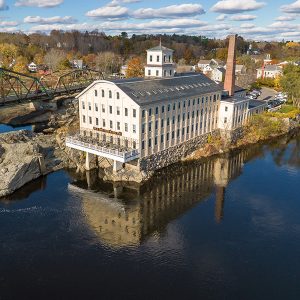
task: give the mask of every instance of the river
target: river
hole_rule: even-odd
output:
[[[0,200],[0,299],[300,299],[300,137],[291,139],[284,138],[273,144],[255,146],[220,157],[190,163],[178,164],[161,171],[149,182],[143,186],[131,185],[117,185],[103,182],[95,171],[80,176],[73,171],[59,171],[29,184],[10,197]]]

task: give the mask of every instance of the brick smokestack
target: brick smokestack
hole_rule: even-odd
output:
[[[226,67],[226,72],[224,86],[224,90],[226,90],[229,92],[229,96],[233,96],[234,94],[235,80],[236,58],[236,35],[231,35],[230,34],[229,39],[228,55]]]

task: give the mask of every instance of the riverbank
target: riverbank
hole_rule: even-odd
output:
[[[0,197],[9,195],[27,183],[39,177],[64,168],[76,168],[78,172],[84,172],[85,156],[83,152],[65,147],[65,141],[66,137],[69,133],[78,129],[79,124],[77,112],[78,108],[78,104],[71,103],[59,111],[49,117],[46,130],[45,128],[42,133],[36,133],[25,130],[2,134],[0,134],[0,175],[5,179],[0,182]],[[293,118],[288,118],[284,115],[281,117],[265,114],[253,117],[247,125],[233,133],[222,133],[212,136],[208,135],[207,140],[204,147],[200,147],[193,152],[181,158],[181,161],[191,161],[224,153],[253,144],[260,143],[281,137],[300,130],[300,121],[299,116]],[[155,171],[144,172],[130,166],[129,165],[117,172],[113,172],[111,164],[106,160],[102,160],[96,159],[93,166],[101,168],[104,181],[117,182],[132,182],[141,183],[147,181],[154,175]]]

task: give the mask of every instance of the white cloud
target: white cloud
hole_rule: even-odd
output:
[[[1,27],[3,26],[10,27],[17,26],[19,23],[15,21],[0,21],[0,25]]]
[[[108,4],[106,5],[109,6],[119,6],[121,4],[126,4],[137,3],[141,1],[139,0],[113,0]]]
[[[297,0],[297,1],[290,4],[281,6],[281,11],[285,12],[286,13],[300,13],[300,0]]]
[[[179,5],[173,5],[165,7],[159,8],[153,9],[155,8],[143,8],[136,10],[131,14],[135,18],[149,19],[154,18],[173,18],[189,16],[194,16],[204,14],[205,12],[201,4],[181,4]]]
[[[120,6],[105,6],[94,10],[88,11],[86,14],[86,16],[96,18],[111,19],[122,18],[127,17],[129,12],[128,8]]]
[[[9,7],[7,6],[5,0],[0,0],[0,11],[7,10],[8,10]]]
[[[38,16],[28,16],[24,18],[24,23],[30,23],[49,24],[56,24],[54,23],[61,24],[71,24],[76,22],[76,21],[73,17],[69,16],[65,16],[63,17],[57,16],[46,18],[45,18]]]
[[[64,0],[20,0],[15,3],[15,6],[20,7],[18,6],[32,7],[30,6],[36,7],[40,7],[46,8],[55,7],[63,3]]]
[[[296,15],[282,15],[284,16],[280,16],[275,19],[277,21],[292,21],[296,19]]]
[[[235,16],[231,16],[230,19],[230,20],[235,21],[249,21],[254,20],[258,17],[254,15],[233,15]]]
[[[215,12],[230,14],[238,13],[248,11],[253,11],[261,8],[266,5],[265,4],[264,2],[258,2],[255,0],[227,0],[221,0],[216,3],[211,9],[214,13]]]
[[[249,28],[247,29],[251,28],[254,28],[256,25],[252,23],[243,23],[245,24],[241,24],[240,27],[243,28]]]
[[[227,15],[223,14],[222,14],[218,16],[217,15],[216,20],[220,21],[224,21],[227,17]]]

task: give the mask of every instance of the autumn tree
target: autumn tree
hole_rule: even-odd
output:
[[[283,71],[283,75],[280,80],[280,84],[284,92],[288,93],[289,98],[292,100],[294,105],[300,107],[300,66],[292,65],[294,64],[289,64],[289,65],[285,67]]]
[[[50,52],[49,50],[45,56],[44,61],[52,71],[56,71],[58,68],[61,61],[66,58],[66,55],[64,51],[56,49],[51,49]]]
[[[19,51],[18,47],[12,44],[6,43],[2,43],[4,44],[0,44],[0,64],[5,68],[11,68],[14,64],[15,60],[17,57]]]
[[[122,60],[120,56],[112,52],[106,52],[102,53],[98,53],[95,59],[95,64],[96,68],[104,73],[109,74],[118,73],[122,64]]]
[[[26,57],[22,56],[18,56],[15,61],[15,63],[13,67],[13,71],[21,73],[28,73],[28,69],[27,64],[28,66],[28,61]]]
[[[140,57],[134,57],[128,61],[128,67],[126,73],[126,77],[128,78],[143,77],[144,75],[144,68],[142,60]]]

